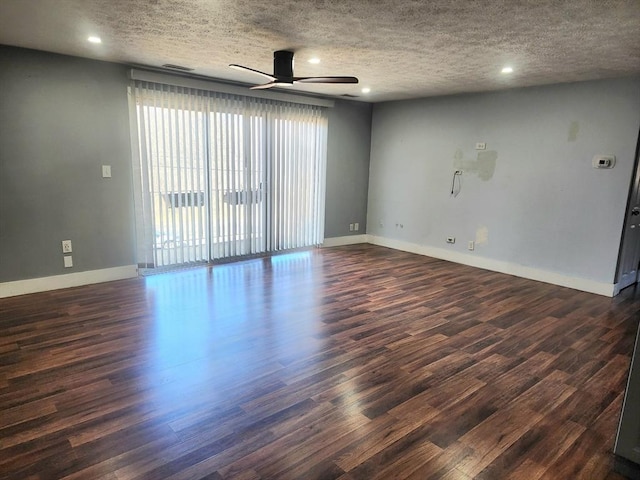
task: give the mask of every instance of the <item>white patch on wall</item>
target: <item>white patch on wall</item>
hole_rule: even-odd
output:
[[[497,151],[480,151],[476,153],[476,160],[466,160],[464,157],[464,152],[458,148],[454,154],[454,168],[477,176],[484,181],[490,180],[493,176],[495,171],[498,155]]]
[[[488,240],[489,232],[488,228],[485,226],[481,226],[476,230],[475,239],[475,245],[484,245],[488,244]]]

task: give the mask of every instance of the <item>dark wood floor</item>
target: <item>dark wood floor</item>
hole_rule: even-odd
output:
[[[612,299],[368,245],[362,245],[289,254],[231,264],[0,300],[0,478],[85,479],[409,479],[619,479],[611,470],[611,455],[640,308],[640,294],[631,289]]]

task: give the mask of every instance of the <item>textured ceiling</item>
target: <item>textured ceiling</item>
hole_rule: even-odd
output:
[[[295,74],[299,76],[328,75],[354,75],[360,78],[360,85],[295,85],[295,90],[333,95],[358,95],[360,100],[379,101],[477,91],[640,74],[640,0],[436,0],[430,1],[354,0],[0,0],[0,44],[10,45],[124,63],[158,66],[169,63],[191,67],[196,74],[245,83],[261,83],[262,78],[228,68],[229,63],[237,63],[271,73],[273,50],[283,49],[295,50]],[[99,35],[104,42],[99,46],[86,42],[88,35]],[[515,70],[511,75],[500,74],[501,67],[508,64]],[[322,61],[314,66],[306,61],[314,55]],[[371,87],[369,95],[360,93],[363,86]]]

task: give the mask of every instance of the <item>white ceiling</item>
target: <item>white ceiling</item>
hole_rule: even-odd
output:
[[[263,78],[228,68],[228,64],[235,63],[272,73],[272,51],[282,49],[295,50],[295,75],[354,75],[360,79],[360,85],[295,85],[295,90],[333,95],[358,95],[361,101],[380,101],[640,74],[640,0],[311,0],[0,0],[0,44],[11,45],[129,64],[160,66],[167,63],[191,67],[196,74],[243,83],[262,83]],[[97,46],[86,41],[89,35],[101,36],[103,43]],[[515,72],[509,75],[499,73],[504,65],[512,66]],[[322,60],[317,66],[306,61],[315,55]],[[371,87],[369,95],[360,93],[363,86]]]

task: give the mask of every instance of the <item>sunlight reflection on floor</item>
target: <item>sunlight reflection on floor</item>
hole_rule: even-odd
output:
[[[218,389],[222,392],[231,385],[240,383],[250,375],[255,378],[256,370],[264,370],[266,375],[283,367],[278,360],[287,356],[293,343],[300,352],[300,338],[308,339],[305,352],[311,356],[320,346],[320,342],[308,341],[313,334],[318,322],[296,322],[295,317],[308,318],[310,312],[319,311],[321,296],[314,278],[322,274],[322,263],[315,265],[312,251],[303,251],[234,263],[185,270],[146,277],[147,297],[153,316],[154,325],[152,338],[142,340],[150,352],[145,374],[149,386],[154,392],[154,402],[179,402],[183,396],[196,394],[202,387]],[[278,318],[286,319],[286,328],[279,328]],[[191,368],[184,368],[189,363]]]

